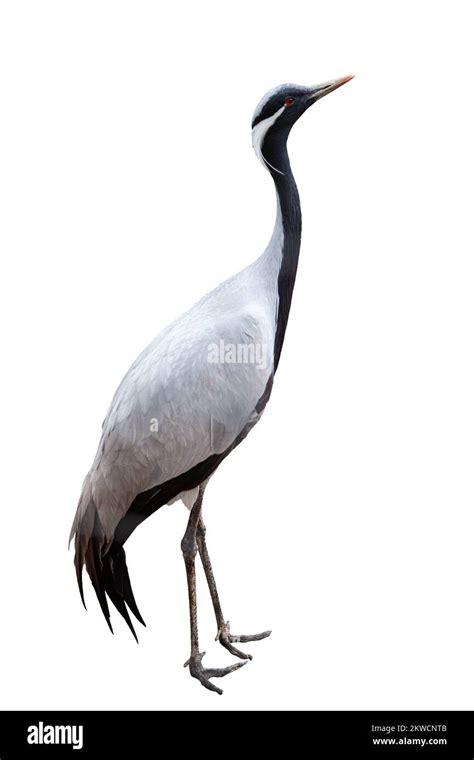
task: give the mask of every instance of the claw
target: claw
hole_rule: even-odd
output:
[[[202,667],[202,660],[205,653],[203,652],[198,654],[195,658],[191,657],[185,664],[185,667],[189,665],[191,676],[197,679],[206,688],[219,694],[223,694],[223,690],[211,683],[209,679],[223,677],[237,670],[246,664],[245,662],[241,662],[222,668],[211,668],[207,669]]]
[[[227,622],[218,632],[216,639],[233,655],[245,660],[252,660],[252,655],[245,653],[233,646],[233,643],[243,643],[261,640],[267,637],[271,634],[271,630],[264,631],[264,632],[252,635],[244,635],[238,636],[230,633],[230,624],[228,620]]]

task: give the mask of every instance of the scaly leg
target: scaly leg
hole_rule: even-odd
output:
[[[201,513],[204,487],[200,485],[197,499],[192,508],[185,534],[181,543],[181,547],[183,554],[186,568],[189,598],[191,641],[191,655],[189,660],[185,663],[185,667],[189,665],[191,675],[199,680],[204,687],[212,691],[222,694],[222,690],[209,681],[211,677],[222,677],[236,670],[246,663],[239,663],[220,669],[205,669],[202,665],[202,660],[205,653],[199,653],[197,614],[196,583],[195,572],[195,558],[197,551],[196,535]]]
[[[245,653],[233,646],[233,643],[246,642],[261,640],[267,637],[271,634],[270,629],[261,633],[250,635],[243,635],[239,636],[231,634],[229,626],[229,622],[224,620],[211,563],[205,539],[206,529],[200,514],[197,526],[196,537],[199,552],[204,569],[215,613],[218,628],[218,632],[216,638],[230,653],[244,660],[252,660],[252,655]]]

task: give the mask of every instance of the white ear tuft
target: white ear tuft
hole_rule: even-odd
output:
[[[285,108],[283,105],[281,108],[276,111],[273,115],[257,123],[252,130],[252,141],[253,147],[257,156],[266,169],[269,167],[280,174],[284,175],[284,173],[269,163],[264,156],[262,150],[264,139],[268,131],[278,118],[284,111]]]

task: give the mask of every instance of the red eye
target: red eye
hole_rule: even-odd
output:
[[[290,96],[285,99],[284,104],[285,107],[288,107],[294,104],[295,100],[295,98]]]

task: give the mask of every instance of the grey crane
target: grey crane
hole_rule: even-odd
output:
[[[191,512],[181,546],[187,574],[191,635],[190,672],[206,689],[223,693],[210,679],[225,676],[245,664],[251,656],[239,650],[234,644],[265,639],[271,631],[245,636],[232,635],[222,611],[207,547],[202,512],[203,497],[207,483],[222,461],[240,444],[258,421],[270,397],[285,335],[297,270],[301,236],[301,213],[298,193],[287,151],[287,139],[294,124],[311,105],[353,78],[348,76],[316,86],[281,85],[268,92],[256,107],[251,125],[254,150],[274,181],[277,198],[276,220],[269,245],[256,261],[214,289],[157,336],[132,365],[116,391],[106,416],[96,457],[86,477],[71,532],[75,542],[75,565],[80,594],[84,603],[82,571],[85,564],[106,621],[112,631],[107,598],[115,606],[137,638],[128,611],[144,624],[133,595],[123,545],[138,525],[164,505],[181,499]],[[195,562],[197,552],[201,558],[214,607],[220,644],[242,661],[220,669],[203,667],[198,638]]]

